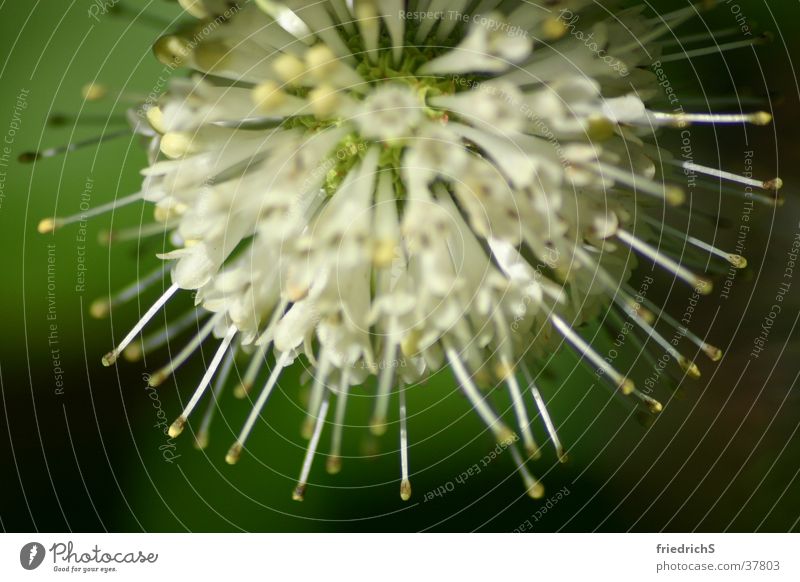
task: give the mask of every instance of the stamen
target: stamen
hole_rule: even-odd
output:
[[[672,161],[668,163],[679,166],[688,172],[694,172],[710,176],[718,179],[731,181],[739,184],[769,191],[779,191],[784,185],[782,178],[777,178],[765,181],[761,181],[745,177],[732,173],[709,167],[703,166],[690,162]]]
[[[613,381],[623,394],[629,395],[634,391],[635,387],[633,381],[621,374],[599,354],[580,336],[566,323],[557,315],[550,313],[550,319],[554,326],[577,351]]]
[[[747,267],[748,263],[747,259],[740,255],[726,252],[700,239],[698,239],[670,226],[655,220],[648,216],[644,216],[645,221],[656,229],[660,229],[678,239],[686,242],[698,248],[708,252],[728,262],[734,267],[738,269],[743,269]]]
[[[124,356],[127,361],[133,362],[138,361],[146,354],[161,347],[190,327],[198,324],[202,317],[200,308],[195,308],[186,313],[173,322],[168,322],[163,328],[144,337],[140,343],[133,343],[124,350]]]
[[[219,373],[216,379],[212,392],[212,397],[208,404],[199,428],[196,434],[195,447],[199,449],[205,449],[209,441],[209,430],[214,414],[218,407],[220,397],[223,392],[235,360],[236,350],[233,349],[228,351]]]
[[[759,126],[764,126],[770,124],[773,118],[771,114],[763,111],[745,114],[715,114],[693,113],[676,113],[654,112],[650,111],[650,115],[657,121],[662,122],[682,128],[694,123],[709,124],[735,124],[748,123]]]
[[[723,353],[721,349],[705,341],[695,334],[689,329],[670,316],[666,311],[657,307],[654,303],[643,297],[643,302],[650,310],[660,313],[658,317],[664,321],[674,329],[678,331],[703,351],[712,361],[716,362],[721,360]]]
[[[203,342],[211,333],[216,325],[224,315],[224,313],[218,313],[211,317],[199,331],[181,351],[166,365],[151,375],[148,381],[149,387],[158,387],[195,353],[195,352]]]
[[[545,402],[528,368],[523,363],[522,369],[525,379],[533,396],[536,405],[549,436],[556,450],[556,453],[561,463],[566,463],[568,459],[566,452],[559,438],[554,424],[551,418]]]
[[[509,448],[510,452],[524,483],[528,496],[536,500],[543,498],[545,491],[543,484],[534,477],[527,468],[521,454],[514,443]]]
[[[405,387],[401,386],[398,391],[399,395],[400,421],[400,441],[401,463],[401,479],[400,496],[403,501],[409,501],[412,491],[409,476],[408,447],[407,414],[405,395]]]
[[[392,363],[396,357],[398,344],[387,336],[384,351],[384,366],[380,374],[377,394],[375,408],[371,422],[370,429],[373,435],[378,436],[385,434],[387,428],[386,421],[394,376],[394,367]]]
[[[337,399],[330,453],[327,460],[326,467],[328,473],[334,475],[339,473],[341,469],[341,451],[342,437],[346,407],[350,384],[349,382],[350,370],[348,367],[344,367],[341,372],[341,377]]]
[[[645,332],[648,336],[664,349],[680,366],[690,377],[697,379],[701,377],[701,372],[695,363],[682,355],[674,346],[649,324],[642,319],[634,312],[628,312],[628,315],[632,317]]]
[[[662,64],[667,63],[711,55],[722,54],[729,51],[750,47],[771,42],[772,38],[771,34],[765,33],[761,35],[748,40],[733,42],[720,45],[716,45],[669,55],[662,56],[659,60]]]
[[[42,234],[52,233],[57,229],[73,223],[81,222],[106,213],[115,211],[117,209],[137,202],[143,200],[144,195],[141,191],[113,201],[83,212],[67,217],[62,217],[48,218],[41,220],[37,228],[38,232]]]
[[[595,171],[598,175],[604,178],[609,177],[618,182],[627,186],[635,191],[662,199],[672,206],[679,206],[685,202],[685,192],[679,187],[673,185],[660,183],[642,176],[634,174],[627,170],[622,169],[606,163],[598,162],[594,163],[586,164],[585,168]]]
[[[143,102],[147,101],[147,95],[132,93],[126,91],[110,87],[104,84],[91,82],[83,86],[81,90],[82,97],[87,101],[99,101],[108,98],[112,98],[116,101],[137,105]]]
[[[225,337],[221,343],[201,381],[183,412],[175,422],[169,427],[169,436],[174,439],[182,433],[190,415],[202,397],[205,391],[226,353],[238,330],[235,325],[231,325]]]
[[[54,113],[47,118],[47,126],[53,127],[100,125],[104,127],[112,123],[127,124],[127,120],[124,115],[98,114],[93,114],[83,113],[79,114],[63,113]]]
[[[298,483],[293,492],[292,497],[294,501],[303,501],[312,464],[320,438],[327,414],[329,405],[329,397],[327,389],[320,405],[319,413],[309,445],[306,453]]]
[[[253,355],[240,385],[235,388],[234,395],[237,399],[245,399],[251,390],[257,375],[260,370],[265,363],[265,354],[271,343],[264,343],[257,348]]]
[[[506,381],[509,391],[519,427],[522,434],[523,442],[527,451],[532,458],[537,459],[542,455],[536,443],[532,433],[531,424],[524,402],[521,390],[512,365],[504,355],[501,359],[501,377]]]
[[[678,38],[666,39],[662,40],[660,43],[662,47],[669,46],[681,46],[695,42],[708,42],[710,33],[706,32],[682,36]],[[721,38],[738,35],[741,31],[740,28],[733,27],[725,29],[711,32],[711,37],[716,40]]]
[[[94,318],[99,319],[107,317],[111,310],[137,297],[144,291],[152,286],[156,283],[163,280],[165,272],[163,264],[152,272],[108,298],[98,298],[90,305],[90,313]]]
[[[478,414],[494,434],[498,442],[503,443],[513,442],[517,437],[502,421],[491,408],[483,396],[476,387],[461,361],[457,352],[450,347],[448,343],[444,343],[444,348],[452,370],[463,391]]]
[[[720,182],[713,182],[702,180],[697,180],[697,188],[716,193],[747,200],[751,200],[770,207],[782,206],[785,202],[784,197],[780,195],[779,190],[771,188],[764,194],[754,191],[752,187],[740,188],[726,185]],[[721,219],[693,208],[692,213],[705,217],[713,224],[717,224]],[[777,179],[767,183],[771,186],[783,186],[782,180]]]
[[[627,231],[621,229],[616,232],[617,238],[630,247],[651,260],[666,270],[673,273],[677,277],[688,283],[702,295],[707,295],[711,293],[713,289],[712,283],[708,280],[696,275],[663,253],[637,238]]]
[[[326,381],[332,366],[327,352],[323,349],[320,354],[319,359],[319,363],[317,367],[305,420],[301,432],[303,438],[308,439],[312,438],[314,428],[317,418],[317,414],[324,395],[327,391]]]
[[[225,459],[227,463],[232,465],[238,462],[245,443],[254,425],[267,401],[279,378],[281,373],[290,359],[290,352],[283,352],[276,363],[272,372],[259,397],[249,415],[236,442],[232,445],[227,454]]]
[[[31,163],[37,160],[51,158],[66,153],[76,151],[85,147],[100,145],[103,141],[115,139],[124,136],[132,136],[131,129],[125,129],[114,132],[107,133],[91,138],[82,141],[74,142],[64,146],[60,146],[39,151],[31,151],[22,153],[18,158],[19,163]]]
[[[149,309],[145,314],[130,331],[115,349],[105,355],[102,359],[102,364],[107,367],[112,365],[117,360],[119,356],[125,349],[136,337],[157,312],[160,310],[179,289],[178,283],[173,283],[167,290]]]
[[[118,231],[107,231],[101,232],[98,236],[99,243],[103,245],[108,245],[132,241],[139,241],[152,236],[160,235],[167,238],[172,231],[179,225],[179,221],[171,221],[166,223],[158,222],[122,229]]]

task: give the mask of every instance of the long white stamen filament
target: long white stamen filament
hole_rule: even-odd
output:
[[[58,156],[70,152],[76,151],[85,147],[97,145],[105,141],[121,137],[131,137],[131,132],[129,128],[117,131],[103,134],[95,137],[61,146],[46,149],[39,151],[25,152],[18,157],[20,163],[30,163],[39,160]]]
[[[546,429],[556,451],[559,461],[563,463],[567,461],[567,455],[558,435],[557,430],[552,420],[545,402],[527,366],[523,365],[522,370],[526,381],[533,396],[536,405]]]
[[[116,347],[102,358],[102,362],[104,366],[111,366],[125,349],[136,337],[157,312],[165,305],[174,294],[178,291],[179,287],[177,283],[173,283],[167,290],[148,310],[144,315]]]
[[[234,396],[239,399],[244,399],[249,393],[254,383],[256,376],[265,363],[265,355],[271,343],[264,343],[256,348],[252,356],[241,383],[234,391]]]
[[[329,356],[323,348],[320,355],[319,362],[315,374],[305,420],[301,431],[304,438],[308,439],[311,438],[316,421],[318,411],[324,395],[327,391],[326,381],[332,367]]]
[[[401,386],[399,390],[400,436],[401,468],[401,482],[400,493],[402,501],[408,501],[411,496],[411,486],[409,476],[408,443],[407,414],[405,388]]]
[[[497,440],[502,443],[514,441],[515,437],[514,433],[510,430],[494,412],[485,399],[480,393],[467,372],[457,352],[447,344],[445,344],[445,351],[452,370],[463,391],[478,414],[484,422],[494,434]]]
[[[205,315],[201,308],[195,308],[182,315],[175,321],[166,323],[164,327],[145,336],[140,343],[133,343],[124,350],[125,359],[132,362],[140,360],[144,355],[165,345],[171,340],[194,325],[197,326]]]
[[[682,355],[677,349],[647,322],[640,318],[636,311],[628,311],[628,315],[634,318],[638,325],[644,330],[646,334],[665,350],[681,367],[690,377],[699,378],[701,374],[699,369],[695,363]]]
[[[179,225],[179,221],[169,221],[165,222],[156,222],[134,227],[127,228],[116,231],[106,231],[101,233],[98,237],[100,244],[113,245],[111,244],[133,241],[139,241],[154,236],[160,235],[166,238]]]
[[[741,269],[746,268],[748,263],[746,259],[739,254],[729,253],[695,237],[689,235],[662,222],[655,220],[645,215],[644,220],[656,230],[660,229],[678,239],[683,240],[695,247],[708,252],[726,261],[736,268]]]
[[[531,424],[520,387],[514,372],[513,367],[506,357],[501,357],[501,366],[505,372],[505,380],[508,387],[517,420],[522,436],[523,442],[528,453],[534,458],[538,458],[541,454],[533,436]]]
[[[725,180],[743,185],[765,190],[772,191],[780,190],[783,186],[783,182],[779,177],[771,180],[761,181],[718,169],[704,166],[691,162],[685,162],[673,161],[672,164],[677,165],[688,172],[694,172],[710,176],[718,179]]]
[[[319,410],[319,414],[317,418],[313,433],[307,449],[298,483],[293,492],[292,497],[294,501],[303,501],[313,460],[319,443],[329,406],[329,395],[326,388]]]
[[[573,328],[558,316],[554,314],[550,314],[550,320],[562,336],[577,350],[580,355],[584,357],[598,369],[602,370],[615,384],[621,390],[623,394],[629,394],[633,391],[635,387],[632,381],[620,373],[612,366],[599,354],[579,335],[575,332]]]
[[[636,251],[645,256],[663,268],[689,284],[701,294],[706,295],[710,294],[713,289],[711,282],[703,278],[698,276],[663,253],[659,250],[652,247],[632,234],[620,228],[616,234],[617,238]]]
[[[749,40],[732,42],[724,44],[711,46],[703,48],[663,56],[658,60],[663,64],[683,60],[687,60],[699,57],[720,54],[730,51],[753,46],[768,41],[770,35],[764,35]]]
[[[207,387],[211,381],[236,334],[239,331],[235,325],[231,325],[215,354],[199,384],[183,412],[169,428],[169,436],[174,438],[181,434],[187,422],[189,417],[204,394]]]
[[[226,355],[214,384],[212,391],[212,397],[207,406],[199,428],[196,434],[195,446],[199,449],[206,449],[209,439],[209,429],[215,413],[219,405],[219,399],[225,388],[235,360],[236,350],[230,349]]]
[[[706,32],[681,36],[677,38],[668,39],[664,39],[661,43],[663,47],[670,46],[684,45],[696,42],[708,42],[710,33]],[[714,39],[718,39],[739,34],[742,31],[738,28],[733,27],[716,31],[712,31],[711,35]]]
[[[350,377],[350,367],[344,367],[341,372],[341,376],[337,398],[333,429],[332,428],[331,447],[330,452],[326,464],[326,469],[329,474],[338,474],[341,469],[341,457],[342,437],[348,396],[350,385],[349,381]]]
[[[144,291],[163,279],[166,271],[162,263],[152,272],[107,298],[99,298],[93,302],[90,308],[90,312],[93,317],[98,318],[106,317],[113,308],[120,306],[138,296]]]
[[[274,310],[268,324],[259,338],[257,347],[240,385],[234,390],[234,396],[239,399],[245,398],[251,391],[259,372],[265,363],[265,356],[267,351],[272,344],[274,331],[276,326],[283,315],[288,303],[288,299],[282,299]]]
[[[44,218],[39,224],[37,228],[38,232],[42,234],[52,233],[57,229],[71,224],[78,223],[132,204],[144,200],[144,192],[138,192],[127,196],[82,212],[66,217]]]
[[[646,298],[642,297],[643,304],[650,310],[658,314],[658,318],[664,321],[670,326],[681,334],[685,336],[698,347],[714,362],[721,360],[723,354],[721,349],[709,343],[702,339],[663,310]]]
[[[149,386],[156,387],[160,385],[180,367],[199,347],[212,331],[217,322],[224,316],[224,313],[219,313],[211,317],[183,349],[166,365],[151,375],[148,381]]]
[[[231,447],[228,452],[225,459],[228,464],[234,464],[238,461],[244,446],[248,437],[279,378],[290,358],[290,352],[284,352],[278,359],[272,372],[262,391],[252,409],[236,441]]]
[[[378,389],[376,396],[376,402],[371,425],[371,432],[376,436],[380,436],[386,433],[386,421],[393,382],[395,372],[394,367],[394,359],[397,353],[397,344],[388,335],[385,339],[384,357],[383,362],[384,366],[380,373]]]
[[[766,112],[759,112],[743,114],[715,114],[693,113],[680,113],[650,112],[650,116],[656,121],[669,124],[673,124],[680,127],[690,124],[696,123],[705,124],[735,124],[748,123],[761,126],[769,124],[772,120],[772,116]]]
[[[666,200],[669,205],[676,206],[682,205],[685,200],[685,193],[681,188],[673,185],[660,183],[640,175],[634,174],[627,170],[616,167],[610,164],[599,162],[584,165],[585,169],[590,169],[596,172],[601,177],[611,178],[615,181],[627,186],[638,192]]]

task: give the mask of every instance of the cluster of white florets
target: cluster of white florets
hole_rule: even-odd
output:
[[[172,289],[194,290],[222,343],[213,365],[171,432],[179,434],[227,351],[241,348],[255,353],[253,371],[272,352],[277,363],[228,459],[235,462],[282,369],[302,355],[315,369],[308,428],[312,458],[331,395],[346,397],[348,387],[378,376],[373,430],[384,431],[391,393],[449,365],[475,409],[500,441],[514,440],[503,410],[497,411],[477,389],[475,378],[507,383],[518,428],[529,455],[538,454],[523,393],[538,395],[524,362],[565,340],[626,395],[637,392],[632,382],[591,349],[574,329],[612,303],[641,318],[639,307],[622,289],[640,253],[705,292],[709,285],[648,245],[649,230],[633,221],[645,202],[657,208],[682,203],[682,191],[668,184],[659,169],[659,150],[641,139],[656,126],[685,124],[690,119],[649,110],[640,96],[654,95],[655,77],[644,68],[650,58],[634,33],[653,39],[691,14],[677,10],[655,26],[644,19],[640,9],[618,12],[612,21],[585,0],[553,0],[544,7],[522,1],[516,9],[498,1],[296,0],[240,3],[180,0],[201,23],[160,39],[155,49],[160,59],[195,70],[146,111],[158,153],[145,171],[143,194],[172,232],[176,249],[161,256],[174,261]],[[450,17],[408,18],[409,9],[418,4]],[[542,488],[519,463],[530,493],[540,496]],[[555,443],[557,439],[539,397],[535,399]],[[651,410],[661,410],[655,400],[638,394]],[[625,65],[625,80],[606,58]],[[587,50],[587,34],[602,51]],[[409,491],[404,456],[404,498]],[[586,35],[571,34],[579,22]]]

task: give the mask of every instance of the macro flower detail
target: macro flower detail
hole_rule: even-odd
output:
[[[327,470],[338,473],[348,395],[353,386],[375,386],[371,431],[382,436],[398,414],[402,499],[411,497],[406,395],[442,369],[449,369],[469,403],[497,440],[507,446],[529,496],[540,498],[545,489],[527,466],[542,454],[531,420],[538,416],[560,459],[567,457],[536,380],[549,355],[565,343],[607,384],[648,414],[659,414],[663,405],[618,369],[581,334],[585,324],[600,320],[612,330],[616,320],[632,320],[643,347],[665,351],[683,377],[699,377],[698,353],[719,361],[722,353],[643,298],[628,282],[640,260],[654,265],[700,294],[711,293],[712,281],[682,262],[688,248],[744,269],[747,260],[669,226],[665,218],[687,202],[680,183],[686,172],[763,190],[762,202],[777,203],[781,180],[754,180],[682,160],[657,146],[653,132],[700,123],[769,123],[769,114],[664,112],[647,105],[658,94],[659,82],[650,65],[663,53],[659,43],[708,2],[653,17],[642,7],[611,12],[587,0],[507,3],[496,0],[302,0],[238,2],[179,0],[196,22],[158,39],[153,50],[162,62],[183,65],[191,74],[173,80],[166,94],[132,112],[135,130],[151,143],[141,191],[114,206],[145,200],[155,207],[155,222],[142,230],[166,236],[174,248],[163,253],[171,279],[163,295],[102,361],[109,367],[124,353],[133,359],[164,344],[201,316],[203,323],[197,335],[149,380],[160,385],[212,335],[219,343],[206,371],[169,431],[174,438],[191,425],[201,448],[207,443],[213,413],[238,353],[250,358],[236,396],[252,399],[252,408],[225,460],[237,463],[284,370],[300,360],[309,368],[310,395],[303,432],[309,443],[293,497],[302,501],[325,428],[331,432]],[[181,290],[195,293],[197,310],[140,340],[139,335],[165,304]],[[98,316],[162,282],[163,268],[92,307]],[[681,331],[680,347],[657,330],[662,326]],[[74,221],[48,218],[39,228],[47,231]],[[211,404],[196,422],[196,410],[203,400]]]

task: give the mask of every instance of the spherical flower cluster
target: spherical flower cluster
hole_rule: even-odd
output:
[[[659,92],[659,80],[649,67],[660,52],[658,41],[697,12],[694,6],[657,16],[638,8],[613,12],[588,0],[507,3],[496,0],[305,0],[230,2],[219,0],[179,0],[197,21],[159,39],[154,52],[163,62],[191,69],[191,75],[174,79],[165,95],[141,108],[136,129],[153,143],[140,197],[155,206],[155,232],[167,230],[174,249],[159,257],[171,263],[171,286],[103,362],[110,366],[124,351],[133,356],[164,341],[185,323],[179,322],[141,344],[135,340],[148,321],[179,290],[193,291],[205,324],[193,341],[150,381],[158,385],[212,335],[221,341],[205,374],[169,433],[180,435],[201,399],[215,401],[230,371],[234,353],[246,352],[252,358],[237,395],[248,396],[262,367],[271,368],[227,460],[237,462],[284,369],[300,359],[313,371],[305,432],[310,443],[294,498],[302,499],[324,426],[332,426],[328,470],[338,472],[348,390],[376,379],[371,431],[381,435],[389,424],[391,401],[400,401],[401,497],[411,496],[404,392],[449,367],[468,401],[498,441],[507,444],[530,496],[541,497],[544,488],[526,466],[541,453],[531,423],[533,407],[562,459],[566,456],[535,380],[541,362],[565,342],[616,390],[654,414],[662,407],[579,335],[581,326],[609,309],[633,322],[648,344],[663,348],[687,376],[699,375],[698,366],[656,331],[654,310],[627,285],[639,257],[655,264],[705,295],[712,283],[690,270],[658,243],[665,235],[743,267],[745,260],[665,226],[663,215],[685,201],[678,181],[687,168],[649,140],[655,130],[697,123],[766,123],[768,115],[719,115],[660,112],[646,105]],[[687,330],[685,338],[716,361],[721,352]],[[201,447],[207,441],[210,412],[194,430]],[[690,163],[691,171],[734,180],[720,171]],[[135,293],[159,281],[157,274],[134,284]],[[776,190],[775,181],[758,186]]]

